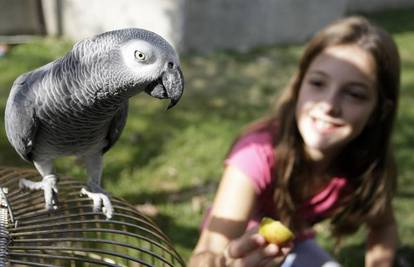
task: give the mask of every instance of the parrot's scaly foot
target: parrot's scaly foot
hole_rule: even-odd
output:
[[[90,191],[85,188],[82,188],[80,193],[81,195],[85,195],[93,201],[93,212],[97,212],[102,209],[103,214],[105,215],[107,219],[111,219],[113,214],[114,209],[113,208],[110,200],[107,193],[103,191],[100,187],[96,187],[93,191],[95,192]]]
[[[57,196],[58,191],[57,186],[57,177],[54,175],[48,175],[44,177],[43,177],[42,181],[38,182],[34,182],[23,178],[19,180],[19,188],[21,189],[38,190],[40,189],[44,191],[45,207],[48,210],[56,210],[57,208],[58,201]]]

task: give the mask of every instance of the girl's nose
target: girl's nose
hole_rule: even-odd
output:
[[[327,90],[320,101],[321,107],[325,113],[335,117],[340,116],[341,112],[340,95],[333,89],[330,90]]]

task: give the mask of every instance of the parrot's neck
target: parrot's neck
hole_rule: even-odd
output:
[[[51,104],[56,102],[56,97],[65,103],[69,103],[66,108],[69,113],[72,109],[80,110],[80,115],[84,111],[91,112],[91,114],[98,114],[112,116],[111,113],[116,111],[122,103],[125,103],[129,97],[127,85],[121,84],[125,79],[121,78],[119,72],[114,72],[107,58],[102,56],[98,57],[86,57],[74,52],[53,63],[53,70],[46,79],[53,79],[54,88],[49,87],[50,93],[44,94],[41,100],[42,102]]]

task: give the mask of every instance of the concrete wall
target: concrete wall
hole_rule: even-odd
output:
[[[52,35],[56,35],[63,34],[63,36],[76,40],[82,39],[105,31],[129,27],[135,27],[144,28],[155,32],[161,35],[176,46],[181,46],[183,30],[184,10],[185,0],[86,0],[42,0],[47,20],[46,25],[48,33]]]
[[[325,25],[349,12],[355,12],[362,11],[367,12],[400,7],[414,7],[414,0],[255,0],[86,0],[0,0],[0,35],[11,34],[41,34],[45,32],[51,35],[58,35],[77,40],[106,31],[128,27],[138,27],[147,29],[158,33],[169,41],[182,52],[206,52],[218,49],[231,49],[244,50],[259,46],[280,43],[302,42],[315,32]]]
[[[287,43],[303,41],[320,28],[330,22],[342,16],[346,10],[346,0],[271,0],[258,0],[254,1],[236,0],[188,0],[187,6],[183,47],[185,51],[208,51],[216,49],[233,49],[244,50],[260,45],[265,45],[277,43]]]
[[[322,26],[339,17],[346,11],[346,0],[258,0],[254,1],[244,0],[99,0],[42,0],[46,19],[46,25],[49,34],[61,34],[72,39],[77,40],[105,31],[127,27],[141,27],[155,32],[164,37],[181,51],[189,51],[206,52],[217,49],[233,49],[244,50],[260,45],[302,41]]]
[[[27,35],[40,34],[44,33],[44,29],[42,23],[43,21],[41,11],[39,4],[40,1],[30,0],[0,0],[0,35],[6,36],[19,35]]]

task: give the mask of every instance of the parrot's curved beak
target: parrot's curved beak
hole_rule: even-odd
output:
[[[146,93],[153,97],[161,99],[170,99],[171,101],[167,109],[174,107],[179,101],[183,93],[184,89],[184,80],[183,75],[181,70],[179,66],[174,66],[164,71],[160,78],[153,82],[148,85],[145,90]]]
[[[162,77],[163,84],[166,89],[169,99],[171,100],[169,105],[167,109],[169,109],[173,107],[177,104],[181,97],[183,93],[184,89],[184,78],[181,70],[178,66],[176,67],[171,69],[164,73]]]

